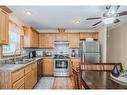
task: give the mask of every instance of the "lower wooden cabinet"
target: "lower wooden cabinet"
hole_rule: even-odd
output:
[[[25,68],[25,72],[26,70],[27,72],[25,75],[24,81],[25,85],[25,89],[32,89],[36,83],[37,81],[37,63],[35,62],[31,64]]]
[[[25,75],[24,81],[25,85],[25,89],[31,89],[33,84],[32,83],[32,72],[29,72],[29,73]]]
[[[34,87],[37,82],[37,62],[33,64],[32,65],[32,87]]]
[[[24,89],[24,77],[20,79],[16,82],[14,84],[13,82],[12,88],[15,89]]]
[[[53,58],[47,57],[46,56],[43,60],[43,75],[49,76],[53,76],[53,71],[54,67],[52,66],[54,66],[54,62]]]
[[[34,62],[20,69],[13,72],[0,72],[0,89],[32,89],[35,85],[37,82],[37,62]]]

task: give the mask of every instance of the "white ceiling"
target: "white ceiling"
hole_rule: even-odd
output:
[[[60,27],[64,27],[63,28],[76,30],[76,29],[80,30],[84,30],[93,29],[92,25],[96,23],[96,22],[100,20],[84,20],[88,17],[91,17],[102,16],[102,14],[106,11],[105,6],[9,6],[9,8],[13,11],[17,18],[24,22],[25,23],[33,27],[38,30],[49,29],[56,29]],[[118,18],[122,21],[121,22],[117,24],[121,24],[127,22],[127,16],[123,16],[121,17]],[[118,11],[119,12],[123,11],[127,11],[127,6],[121,6]],[[29,10],[33,13],[32,14],[31,16],[25,14],[26,9],[27,10]],[[80,19],[81,21],[81,23],[80,24],[76,24],[73,22],[77,19]],[[99,24],[102,25],[103,23]]]

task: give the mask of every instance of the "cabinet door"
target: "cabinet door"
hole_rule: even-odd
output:
[[[92,34],[92,38],[97,39],[98,39],[98,32],[93,32]]]
[[[71,48],[79,48],[79,33],[70,33],[68,34],[69,46]]]
[[[32,85],[33,83],[32,88],[37,82],[37,63],[36,62],[32,64]]]
[[[98,32],[83,32],[85,33],[80,33],[80,39],[92,38],[97,39],[98,39]]]
[[[38,47],[39,40],[38,39],[38,35],[37,30],[36,32],[33,28],[29,27],[24,27],[25,36],[24,37],[24,47]]]
[[[40,33],[39,36],[39,48],[45,48],[46,47],[45,34],[44,33]]]
[[[7,13],[3,12],[5,11],[0,10],[0,44],[6,44],[4,45],[8,44],[9,35],[8,37],[9,34],[8,33],[9,22],[8,19],[9,18]]]
[[[66,33],[56,33],[55,36],[55,41],[68,41],[68,34]]]
[[[53,59],[51,58],[44,58],[43,61],[43,74],[46,75],[53,75],[53,67],[54,69],[53,64]]]
[[[45,34],[46,47],[47,48],[54,48],[54,36],[55,38],[54,34]]]
[[[25,89],[31,89],[33,86],[32,82],[33,78],[32,80],[33,76],[32,78],[32,72],[29,72],[29,73],[25,75],[24,81],[25,85]]]
[[[55,34],[51,33],[40,33],[39,36],[39,47],[42,48],[54,48],[54,44]]]

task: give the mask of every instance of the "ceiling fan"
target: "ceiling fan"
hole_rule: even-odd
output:
[[[95,26],[101,23],[102,22],[106,23],[104,24],[114,23],[115,23],[115,24],[120,22],[120,20],[116,17],[118,17],[122,16],[127,15],[127,11],[125,11],[118,13],[117,12],[120,6],[119,5],[115,6],[106,6],[106,11],[107,12],[103,13],[102,17],[96,17],[88,18],[85,20],[90,20],[101,19],[101,20],[91,26]]]

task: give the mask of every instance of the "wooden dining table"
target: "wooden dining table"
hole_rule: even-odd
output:
[[[81,82],[85,89],[127,89],[127,85],[122,85],[114,81],[111,77],[111,72],[101,71],[80,71],[80,78]]]

